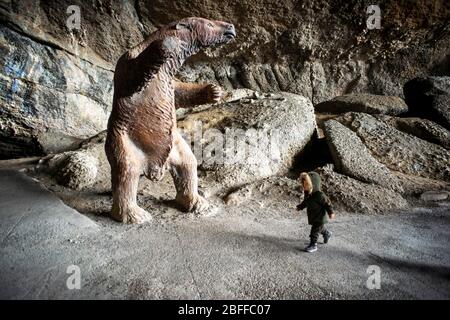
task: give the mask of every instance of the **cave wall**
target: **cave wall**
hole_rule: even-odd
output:
[[[0,5],[0,157],[5,158],[60,151],[76,145],[78,141],[105,129],[113,93],[112,80],[115,62],[123,52],[141,41],[160,25],[189,16],[197,16],[228,21],[235,24],[238,34],[236,41],[225,47],[207,51],[191,58],[178,76],[185,81],[209,81],[218,83],[228,89],[243,87],[267,92],[288,91],[307,96],[315,104],[345,93],[364,92],[402,96],[402,86],[407,80],[424,75],[450,75],[450,3],[444,0],[376,1],[381,9],[381,30],[368,30],[366,26],[367,8],[373,1],[277,0],[172,0],[124,0],[120,1],[96,0],[13,1],[3,0]],[[79,5],[81,12],[81,28],[69,30],[65,22],[70,15],[66,11],[70,5]]]

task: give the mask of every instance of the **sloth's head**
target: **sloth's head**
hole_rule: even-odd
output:
[[[180,39],[186,41],[191,45],[196,46],[200,49],[218,45],[225,44],[231,41],[236,37],[236,33],[234,25],[226,22],[194,17],[186,18],[168,25],[169,29],[175,30]]]

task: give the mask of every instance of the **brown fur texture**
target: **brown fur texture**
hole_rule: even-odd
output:
[[[151,35],[144,41],[124,54],[117,63],[114,79],[113,109],[109,119],[105,149],[111,167],[113,200],[112,215],[114,219],[124,222],[141,223],[152,218],[146,211],[138,207],[136,202],[137,188],[140,176],[144,174],[150,180],[160,180],[167,167],[173,177],[177,193],[176,200],[185,211],[202,210],[208,204],[197,192],[197,165],[195,157],[187,144],[176,130],[176,120],[175,107],[189,108],[199,104],[217,102],[223,93],[219,87],[207,84],[189,84],[175,81],[174,76],[187,58],[205,48],[229,42],[235,37],[234,25],[228,23],[198,18],[187,18],[163,27]]]

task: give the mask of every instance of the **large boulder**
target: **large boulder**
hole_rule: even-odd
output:
[[[395,176],[393,176],[387,167],[372,156],[370,152],[358,136],[354,132],[335,120],[330,120],[324,123],[325,134],[335,166],[337,171],[361,181],[369,183],[375,183],[395,190],[402,191]]]
[[[441,77],[430,77],[416,78],[409,81],[404,85],[404,91],[405,99],[410,109],[410,113],[413,115],[429,119],[435,121],[450,130],[450,77],[446,76]]]
[[[408,111],[408,108],[405,102],[400,97],[369,94],[348,94],[336,97],[331,100],[320,103],[315,106],[315,111],[323,113],[330,113],[337,114],[349,112],[362,112],[372,114],[381,114],[396,115],[404,113]]]
[[[214,179],[229,187],[236,186],[274,175],[286,173],[291,167],[295,158],[303,149],[316,131],[316,125],[314,111],[311,101],[304,97],[289,93],[263,94],[246,90],[246,95],[222,104],[216,105],[206,110],[189,114],[179,123],[179,127],[183,129],[185,139],[194,144],[193,149],[201,169]]]
[[[113,72],[78,58],[64,51],[41,44],[1,25],[0,30],[0,70],[0,141],[0,158],[24,156],[39,153],[51,153],[74,148],[83,139],[92,136],[105,129],[111,106],[112,96],[112,82]]]
[[[439,180],[450,181],[450,151],[444,148],[411,135],[398,130],[392,126],[370,115],[362,113],[351,113],[338,120],[344,123],[358,135],[365,145],[376,158],[390,169],[412,175],[418,175],[422,177]]]

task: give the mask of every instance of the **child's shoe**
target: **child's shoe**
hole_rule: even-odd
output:
[[[309,253],[311,253],[317,251],[317,244],[312,242],[311,242],[308,247],[305,248],[305,251]]]
[[[324,234],[323,233],[324,243],[324,244],[328,243],[328,242],[332,235],[332,232],[328,231]]]

